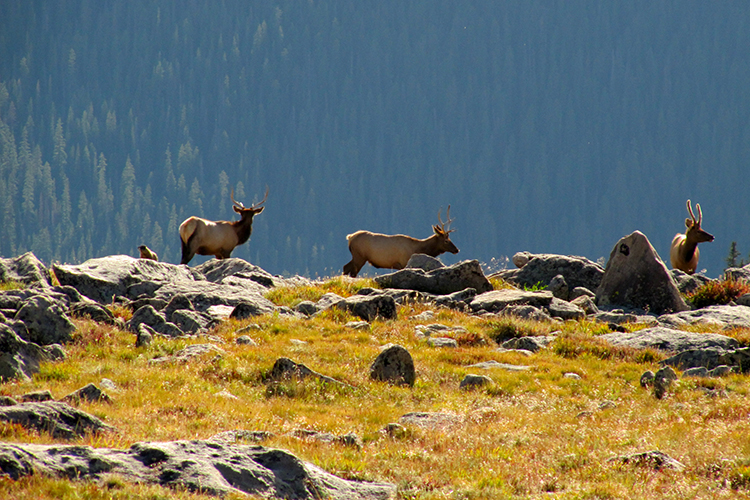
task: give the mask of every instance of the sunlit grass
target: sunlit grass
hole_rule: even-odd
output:
[[[642,372],[658,368],[663,353],[611,347],[598,337],[610,329],[592,321],[538,322],[493,316],[482,318],[418,303],[398,307],[398,320],[372,322],[369,330],[355,330],[345,325],[356,318],[344,311],[327,311],[313,318],[300,319],[271,314],[246,320],[225,320],[206,336],[176,339],[155,337],[150,346],[135,348],[135,334],[83,319],[75,320],[77,329],[64,362],[42,364],[40,372],[29,381],[0,384],[1,394],[17,397],[27,392],[48,389],[58,399],[89,383],[100,385],[103,378],[111,379],[119,389],[110,393],[113,403],[83,403],[81,408],[115,427],[118,431],[71,441],[76,444],[124,449],[139,441],[205,439],[226,430],[264,430],[274,435],[262,445],[281,448],[348,479],[392,482],[399,486],[399,498],[699,498],[750,498],[747,476],[750,453],[747,429],[749,385],[745,376],[737,373],[721,379],[680,379],[662,401],[638,385]],[[0,480],[0,498],[196,498],[200,495],[111,479],[109,486],[34,477],[17,482]],[[418,379],[412,389],[371,381],[368,368],[388,342],[405,346],[414,359]],[[612,456],[658,449],[687,465],[685,473],[655,472],[608,463]],[[298,300],[311,300],[331,291],[345,296],[371,282],[339,277],[306,290],[284,290],[272,299],[288,305]],[[311,379],[272,383],[267,377],[276,359],[284,356],[347,385],[333,386]],[[434,429],[408,426],[403,436],[391,437],[382,430],[408,412],[441,412],[454,416],[450,424]],[[432,348],[416,334],[416,325],[432,323],[465,328],[468,333],[446,333],[460,341],[458,348]],[[549,347],[532,356],[497,350],[497,342],[514,336],[556,334]],[[190,344],[211,343],[223,350],[223,354],[209,353],[185,363],[151,363],[155,358],[172,355]],[[341,435],[353,432],[363,440],[361,448],[294,437],[299,428]],[[0,425],[0,438],[7,442],[53,443],[59,440],[12,425]],[[488,375],[493,383],[479,390],[458,390],[466,374]],[[523,371],[472,368],[475,363],[488,361],[529,367]],[[257,345],[242,345],[235,342],[240,335],[249,335]],[[413,319],[429,309],[435,314],[428,322]],[[733,334],[747,337],[745,329]],[[632,331],[642,325],[625,325]]]

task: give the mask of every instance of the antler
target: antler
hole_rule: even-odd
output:
[[[234,205],[238,206],[238,207],[243,209],[245,208],[243,204],[240,202],[235,201],[233,195],[233,187],[232,187],[230,195],[232,201]]]
[[[687,208],[693,222],[697,221],[696,220],[692,210],[691,203],[690,199],[688,199],[686,205],[687,203]]]
[[[447,214],[447,221],[444,223],[441,218],[440,211],[440,209],[438,213],[438,217],[440,224],[440,228],[446,233],[454,232],[455,230],[456,229],[452,229],[446,230],[445,228],[446,224],[449,228],[452,221],[453,219],[450,218],[450,205],[448,205],[447,211],[446,216]]]
[[[256,209],[263,205],[267,199],[267,197],[269,193],[269,188],[270,187],[266,186],[266,191],[263,200],[251,206],[252,209]]]

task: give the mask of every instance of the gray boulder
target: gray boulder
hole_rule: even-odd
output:
[[[39,366],[41,361],[59,359],[58,349],[53,346],[42,347],[34,343],[28,342],[23,339],[9,326],[0,323],[0,381],[8,381],[18,378],[26,381],[34,374],[39,372]]]
[[[530,305],[536,307],[542,307],[546,308],[551,304],[553,297],[552,293],[548,291],[526,291],[515,289],[502,289],[500,290],[495,290],[480,294],[473,298],[469,304],[472,311],[477,312],[481,310],[494,313],[502,310],[509,305]]]
[[[37,295],[26,300],[16,314],[14,319],[23,323],[26,327],[27,335],[26,340],[41,345],[46,345],[69,342],[72,334],[76,328],[67,316],[62,303],[45,295]]]
[[[81,401],[93,403],[102,402],[111,403],[110,397],[100,389],[94,383],[90,383],[85,386],[69,394],[60,400],[69,404],[80,404]]]
[[[663,453],[657,450],[646,452],[609,458],[609,462],[616,462],[659,471],[665,469],[681,472],[685,470],[685,465]]]
[[[492,286],[484,274],[478,261],[473,259],[430,271],[424,271],[420,269],[404,269],[397,272],[376,277],[374,281],[384,288],[390,288],[415,290],[436,295],[446,295],[469,288],[474,288],[480,293],[492,290]]]
[[[377,319],[383,319],[385,320],[396,319],[397,315],[396,303],[392,297],[386,294],[383,293],[370,295],[358,295],[352,296],[337,302],[334,306],[340,309],[346,310],[368,322]]]
[[[165,317],[161,312],[157,311],[150,305],[146,305],[137,310],[126,324],[128,330],[139,335],[141,325],[145,324],[156,332],[167,336],[174,337],[184,336],[184,332],[177,327],[174,323],[168,322]]]
[[[599,287],[596,292],[597,304],[600,308],[604,306],[622,306],[634,309],[641,309],[659,314],[689,310],[689,308],[681,296],[671,275],[654,248],[643,233],[636,231],[617,242],[612,251]]]
[[[485,375],[467,374],[460,383],[459,388],[463,390],[467,390],[484,387],[485,386],[492,385],[493,382],[491,378]]]
[[[676,352],[699,349],[716,348],[724,350],[737,348],[739,344],[736,339],[724,335],[709,333],[692,333],[659,326],[631,332],[616,332],[605,334],[599,337],[613,345],[641,349],[650,348],[668,352]]]
[[[403,347],[399,345],[387,345],[381,352],[371,366],[370,371],[370,377],[375,380],[388,382],[394,385],[404,385],[413,386],[416,377],[413,359],[408,351]]]
[[[724,365],[736,368],[737,371],[744,373],[750,372],[750,348],[725,349],[717,347],[682,351],[667,359],[662,361],[663,365],[671,366],[683,370],[699,367],[703,367],[708,370],[712,370]]]
[[[314,378],[324,383],[345,387],[351,387],[349,385],[327,376],[323,375],[312,370],[303,364],[295,362],[288,358],[278,358],[268,375],[269,381],[273,382],[277,382],[285,380],[295,379],[302,380],[308,378]]]
[[[559,274],[552,278],[547,286],[547,290],[553,293],[554,297],[565,301],[569,300],[570,296],[570,289],[563,275]]]
[[[732,279],[736,281],[740,281],[741,280],[746,281],[750,281],[750,264],[740,268],[729,268],[725,270],[725,275],[727,279]]]
[[[688,294],[694,291],[705,283],[712,281],[711,279],[700,274],[696,274],[690,275],[679,269],[671,269],[670,273],[676,284],[681,294]]]
[[[48,433],[55,438],[70,439],[96,433],[115,430],[97,418],[74,408],[63,402],[46,401],[44,402],[28,402],[10,406],[0,407],[0,421],[21,425],[26,428],[35,430],[41,433]]]
[[[561,275],[570,290],[580,286],[593,290],[597,289],[603,276],[604,271],[600,265],[583,257],[575,256],[567,256],[551,254],[533,254],[526,252],[515,254],[512,261],[517,265],[524,264],[518,269],[501,270],[490,277],[498,277],[522,287],[532,287],[540,283],[547,286],[556,276]]]
[[[50,286],[50,275],[48,271],[41,261],[39,261],[33,253],[28,252],[18,257],[5,259],[0,258],[0,283],[11,281],[16,281],[33,288],[46,288]]]
[[[683,326],[699,324],[709,324],[718,325],[724,328],[750,328],[750,307],[741,305],[734,306],[730,305],[716,305],[694,310],[662,315],[658,317],[659,323],[666,326],[675,328]]]
[[[576,304],[554,297],[550,304],[547,308],[549,312],[550,316],[563,319],[564,320],[576,320],[586,318],[586,312]]]
[[[405,267],[408,269],[421,269],[427,272],[446,267],[438,258],[423,254],[413,254],[409,259]]]
[[[2,472],[14,479],[39,474],[55,477],[89,480],[100,480],[112,473],[130,482],[159,485],[216,496],[245,494],[266,498],[286,498],[304,500],[323,498],[334,500],[384,500],[396,498],[396,486],[392,484],[346,480],[333,475],[310,463],[303,461],[284,450],[215,441],[194,441],[137,443],[125,450],[81,446],[0,444],[0,465]]]

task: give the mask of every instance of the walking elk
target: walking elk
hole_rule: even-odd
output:
[[[440,225],[433,225],[434,234],[430,237],[425,239],[418,239],[404,235],[387,235],[365,231],[358,231],[347,236],[348,246],[353,259],[343,267],[343,273],[355,278],[366,262],[377,268],[403,269],[412,255],[420,253],[435,257],[445,252],[456,254],[460,251],[450,239],[449,234],[455,230],[445,228],[451,224],[449,204],[447,212],[447,220],[444,224],[438,211],[438,217]]]

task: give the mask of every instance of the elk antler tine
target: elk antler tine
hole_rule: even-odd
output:
[[[266,186],[266,191],[263,199],[259,202],[255,204],[253,204],[251,208],[257,209],[258,208],[267,200],[267,197],[269,193],[269,188],[270,187]]]
[[[691,202],[688,198],[687,203],[687,205],[688,211],[693,221],[695,222],[696,220],[692,210],[691,203]]]
[[[233,195],[233,186],[231,189],[230,197],[234,205],[238,206],[240,208],[245,208],[243,204],[240,202],[235,201]]]
[[[702,221],[702,211],[699,203],[696,204],[696,205],[698,212],[698,224],[700,227],[700,225]]]

